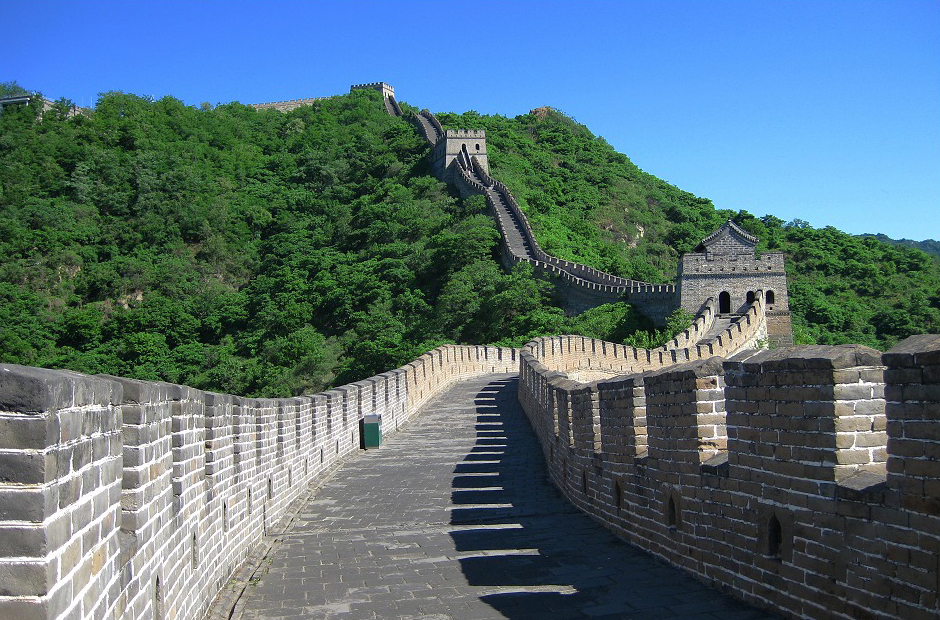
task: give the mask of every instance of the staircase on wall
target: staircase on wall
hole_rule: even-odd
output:
[[[449,166],[436,168],[435,173],[442,180],[453,182],[462,195],[483,194],[501,232],[503,261],[508,267],[521,262],[530,263],[537,272],[552,276],[569,314],[577,314],[599,305],[625,300],[636,306],[657,324],[662,324],[667,316],[676,306],[676,290],[673,284],[654,284],[622,278],[591,267],[549,255],[539,246],[526,217],[506,185],[490,176],[477,155],[469,153],[466,148],[462,148]],[[406,116],[418,129],[433,151],[440,150],[438,144],[451,139],[450,132],[445,132],[437,118],[426,110]],[[445,147],[446,152],[453,150]]]
[[[560,259],[545,252],[538,243],[523,211],[507,186],[488,174],[484,132],[471,130],[445,130],[437,118],[425,109],[405,115],[395,99],[393,89],[383,82],[361,86],[383,92],[384,105],[390,115],[405,118],[415,126],[431,148],[432,170],[440,180],[454,184],[462,196],[478,194],[484,196],[501,234],[501,254],[504,265],[509,268],[518,263],[529,263],[536,272],[551,278],[568,314],[575,315],[603,304],[625,301],[636,307],[657,325],[664,325],[667,316],[679,307],[679,297],[675,284],[654,284],[619,277],[582,264]],[[767,339],[766,315],[764,305],[759,303],[733,316],[719,317],[709,305],[713,300],[703,300],[691,327],[663,348],[668,350],[701,344],[711,349],[716,343],[727,342],[731,334],[750,333],[748,340],[734,339],[739,348],[754,348]],[[468,143],[484,145],[479,155],[469,152]]]

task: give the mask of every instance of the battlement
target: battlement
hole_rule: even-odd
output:
[[[318,97],[302,98],[290,100],[263,103],[249,104],[249,106],[258,109],[275,109],[282,112],[286,112],[302,106],[310,105],[318,101],[334,98],[331,96],[322,96]],[[377,90],[382,93],[385,99],[391,98],[394,99],[394,88],[386,83],[382,82],[375,82],[375,83],[352,85],[350,88],[350,92],[361,89]]]
[[[464,138],[478,138],[485,139],[486,134],[484,130],[476,130],[458,129],[456,130],[445,130],[445,138],[461,139]]]
[[[394,97],[394,88],[390,85],[384,82],[375,82],[371,83],[351,85],[350,92],[363,89],[370,90],[376,90],[382,93],[384,98]]]
[[[275,109],[284,112],[292,110],[302,106],[314,104],[312,103],[332,98],[331,97],[314,97],[310,98],[306,98],[283,101],[252,104],[249,106],[258,109]]]
[[[45,113],[54,107],[55,102],[35,94],[24,94],[22,95],[15,95],[4,97],[0,97],[0,114],[2,114],[4,108],[8,106],[19,105],[29,105],[37,102],[41,107],[41,112]],[[87,113],[88,111],[73,104],[66,110],[66,117],[72,117],[81,114]]]
[[[940,540],[940,460],[928,455],[940,454],[940,336],[914,336],[885,354],[858,345],[798,347],[740,353],[728,359],[703,359],[585,383],[570,380],[560,368],[629,366],[639,354],[619,345],[566,337],[534,340],[521,351],[520,400],[539,437],[552,479],[573,503],[625,539],[715,585],[730,588],[746,600],[774,608],[793,618],[936,618],[940,610],[937,593]]]
[[[732,314],[742,312],[757,294],[758,289],[762,289],[767,310],[767,335],[772,345],[786,346],[792,344],[792,336],[784,253],[770,251],[758,257],[754,251],[758,240],[729,221],[702,241],[697,248],[697,252],[684,255],[680,261],[677,278],[678,302],[681,308],[693,314],[697,313],[703,298],[716,298],[720,314]]]
[[[279,399],[257,399],[205,392],[186,386],[0,364],[0,619],[148,620],[160,616],[154,606],[158,602],[178,620],[198,620],[240,564],[274,531],[294,501],[305,497],[310,487],[330,474],[343,459],[360,449],[362,419],[368,414],[382,415],[382,434],[392,434],[428,400],[460,379],[492,373],[517,371],[519,351],[507,348],[445,345],[398,369],[313,395]]]
[[[784,253],[770,252],[759,257],[735,255],[728,257],[719,257],[714,254],[697,253],[684,255],[680,263],[680,275],[686,276],[704,274],[727,273],[779,273],[785,271],[784,260]]]
[[[488,176],[488,163],[485,130],[471,130],[459,129],[444,131],[442,136],[432,146],[430,157],[432,169],[437,177],[448,182],[456,182],[460,176],[457,168],[469,170],[474,168],[473,159],[480,170]]]
[[[489,175],[484,130],[443,130],[434,115],[424,110],[409,117],[431,146],[429,157],[433,173],[442,181],[454,183],[463,196],[476,193],[485,195],[501,232],[503,262],[508,266],[524,261],[554,281],[558,295],[564,300],[566,313],[576,314],[602,304],[625,300],[636,306],[657,325],[665,325],[666,319],[678,306],[693,315],[698,315],[705,300],[715,298],[720,314],[744,314],[753,301],[757,290],[764,289],[767,312],[761,316],[766,323],[763,335],[774,345],[792,344],[792,338],[783,254],[767,253],[758,259],[754,251],[758,240],[729,220],[696,246],[702,252],[685,256],[679,268],[677,285],[644,283],[615,276],[591,267],[551,256],[541,249],[523,212],[507,187]]]

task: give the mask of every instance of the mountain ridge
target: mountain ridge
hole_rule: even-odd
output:
[[[617,341],[648,338],[652,327],[627,304],[613,304],[571,319],[552,300],[551,286],[521,268],[506,273],[499,265],[496,230],[481,197],[462,198],[430,176],[426,147],[411,125],[387,115],[378,92],[356,91],[282,113],[232,103],[197,110],[169,97],[155,101],[121,93],[106,93],[90,113],[69,119],[61,110],[10,109],[0,116],[0,308],[2,361],[185,383],[205,389],[256,396],[300,394],[395,368],[443,342],[518,345],[535,336],[572,332]],[[765,217],[722,210],[643,171],[580,124],[554,112],[510,118],[472,113],[438,115],[449,128],[486,128],[494,173],[513,190],[545,251],[615,274],[649,282],[672,282],[677,259],[729,217],[762,240],[757,249],[787,251],[797,342],[860,342],[884,348],[908,334],[935,331],[940,310],[940,266],[920,251]]]
[[[921,241],[917,241],[905,238],[897,239],[893,239],[882,233],[863,233],[858,237],[872,237],[882,242],[900,246],[916,248],[928,254],[940,257],[940,241],[932,239],[925,239]]]

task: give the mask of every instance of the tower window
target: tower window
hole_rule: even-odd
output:
[[[771,305],[775,303],[775,298],[774,291],[770,290],[766,292],[766,301],[767,305]]]
[[[768,521],[767,530],[767,555],[778,558],[781,558],[782,536],[782,530],[780,522],[776,515],[772,515]]]
[[[731,312],[731,303],[730,294],[726,291],[722,291],[719,295],[718,302],[719,300],[719,314],[726,314]]]

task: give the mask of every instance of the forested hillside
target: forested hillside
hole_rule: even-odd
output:
[[[893,239],[883,234],[868,234],[858,235],[861,237],[873,237],[880,241],[894,245],[916,248],[921,250],[929,254],[940,257],[940,241],[929,239],[921,241],[917,241],[909,239]]]
[[[0,118],[0,361],[171,381],[207,389],[256,396],[281,396],[314,391],[393,368],[442,342],[521,344],[537,334],[575,332],[622,341],[647,323],[625,303],[602,308],[570,320],[551,301],[551,287],[521,268],[507,274],[497,262],[498,234],[481,197],[462,200],[429,174],[425,145],[408,122],[387,115],[376,91],[358,91],[284,113],[233,104],[195,109],[169,97],[156,101],[119,93],[105,94],[89,114],[66,119],[64,104],[40,117],[37,106],[7,106]],[[580,125],[551,110],[516,118],[440,115],[443,122],[464,128],[486,127],[492,172],[511,187],[529,214],[546,251],[649,282],[674,280],[676,260],[730,215],[641,171]],[[802,342],[861,342],[883,347],[908,334],[938,330],[940,266],[922,252],[776,220],[740,213],[737,221],[762,238],[761,247],[787,251],[797,335]]]
[[[542,108],[512,119],[499,116],[482,116],[473,112],[437,115],[446,128],[486,128],[491,173],[509,185],[531,221],[541,246],[549,253],[621,275],[649,281],[674,281],[679,255],[688,252],[729,217],[760,239],[757,251],[778,250],[786,253],[790,301],[797,344],[859,343],[885,349],[911,334],[940,331],[940,260],[914,248],[884,243],[874,238],[857,237],[831,228],[816,229],[800,220],[786,223],[770,214],[759,219],[745,211],[716,210],[709,200],[698,198],[644,172],[579,123],[550,108]]]

